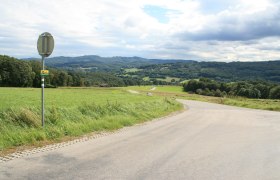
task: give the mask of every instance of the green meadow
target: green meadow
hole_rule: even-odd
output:
[[[123,70],[127,73],[132,72],[136,72],[141,71],[141,69],[135,68],[130,68]]]
[[[0,88],[0,152],[3,153],[12,148],[27,146],[40,146],[44,144],[63,140],[68,138],[80,136],[88,133],[115,130],[126,126],[130,126],[134,124],[141,123],[154,118],[166,115],[174,111],[182,109],[181,104],[170,98],[158,96],[148,96],[145,94],[136,94],[130,93],[125,90],[118,88],[67,88],[45,89],[45,128],[41,128],[41,89],[31,88]]]
[[[144,92],[146,91],[157,93],[162,93],[166,92],[167,93],[172,93],[185,94],[187,93],[183,92],[183,88],[180,86],[156,86],[151,85],[147,86],[130,86],[122,88],[119,89],[130,90],[132,90]]]

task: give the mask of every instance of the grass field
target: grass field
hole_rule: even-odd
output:
[[[97,104],[104,104],[108,102],[113,102],[117,101],[120,103],[124,103],[128,102],[128,98],[131,103],[142,101],[147,101],[158,99],[157,97],[148,98],[144,96],[136,96],[120,90],[111,88],[60,88],[56,89],[45,89],[46,106],[72,107],[76,107],[81,105],[81,103],[93,102]],[[39,107],[41,102],[41,89],[35,88],[0,88],[0,110],[7,108],[14,108],[28,106]]]
[[[183,88],[180,86],[128,86],[130,87],[120,88],[123,89],[129,89],[139,91],[149,91],[157,93],[163,93],[161,92],[172,93],[185,94],[187,93],[183,92]],[[154,90],[151,89],[155,88],[154,89]]]
[[[59,141],[66,137],[73,137],[80,136],[87,133],[102,131],[108,131],[117,129],[146,121],[158,117],[183,108],[180,104],[173,100],[165,97],[155,96],[150,97],[142,94],[132,94],[121,89],[113,88],[69,88],[45,89],[45,104],[46,108],[45,112],[46,124],[45,128],[41,128],[41,108],[41,96],[40,89],[28,88],[0,88],[0,153],[5,153],[8,149],[20,146],[31,145],[39,146],[48,142]]]
[[[135,68],[127,68],[129,69],[125,69],[126,74],[127,73],[132,72],[136,72],[141,71],[141,69]]]
[[[167,82],[171,82],[173,78],[175,81],[179,81],[180,79],[181,78],[171,77],[168,77],[164,78],[155,78],[158,80]]]
[[[171,77],[168,77],[164,78],[155,78],[158,80],[167,82],[171,82],[173,78],[175,81],[179,81],[180,79],[181,78]],[[150,78],[148,77],[144,77],[143,80],[146,81],[150,81]]]
[[[144,93],[149,92],[153,93],[154,95],[184,99],[193,100],[216,103],[235,106],[242,107],[257,109],[269,110],[276,111],[280,111],[280,100],[262,99],[251,99],[239,97],[226,97],[222,98],[218,97],[203,96],[195,94],[191,94],[184,92],[183,91],[183,87],[181,86],[156,86],[153,91],[151,86],[133,86],[129,87],[125,87],[124,89],[131,89],[135,91],[139,91]]]

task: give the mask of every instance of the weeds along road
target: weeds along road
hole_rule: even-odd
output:
[[[240,180],[245,179],[280,179],[280,113],[258,110],[254,110],[220,105],[193,101],[182,101],[190,109],[175,116],[128,128],[118,133],[105,136],[47,152],[42,152],[26,157],[13,160],[0,164],[0,179],[79,179],[157,179],[208,179],[228,179]]]

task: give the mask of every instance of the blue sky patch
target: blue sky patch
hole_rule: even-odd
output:
[[[233,6],[236,6],[236,1],[228,0],[205,0],[201,1],[201,6],[202,12],[204,12],[206,14],[216,14],[229,8]]]
[[[164,24],[169,22],[169,17],[166,15],[170,12],[176,12],[173,10],[167,9],[159,6],[147,5],[142,9],[146,12],[144,13],[146,13],[151,16],[157,19],[160,23],[164,23]]]

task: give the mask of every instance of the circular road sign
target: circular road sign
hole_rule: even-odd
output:
[[[45,32],[41,34],[38,39],[37,44],[37,49],[39,53],[42,57],[46,57],[50,56],[53,51],[54,47],[54,40],[53,36],[49,33],[47,32]]]

